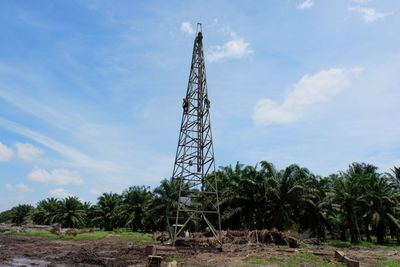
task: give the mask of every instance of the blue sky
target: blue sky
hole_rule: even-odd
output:
[[[253,165],[262,160],[272,161],[279,169],[295,162],[317,174],[326,175],[345,169],[353,161],[373,163],[385,171],[400,163],[400,111],[398,102],[400,98],[400,2],[395,0],[348,0],[326,1],[318,0],[222,1],[0,1],[0,211],[19,203],[33,203],[50,196],[60,197],[75,195],[86,201],[95,201],[100,192],[118,192],[132,185],[156,186],[161,179],[171,177],[181,115],[181,102],[186,90],[196,22],[202,22],[216,159],[219,166],[240,162]]]

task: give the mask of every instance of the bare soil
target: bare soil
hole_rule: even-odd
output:
[[[254,257],[267,259],[270,258],[281,259],[283,261],[296,253],[303,251],[313,252],[317,256],[322,258],[327,262],[338,263],[334,257],[336,249],[342,251],[351,259],[359,261],[361,267],[383,267],[382,263],[385,259],[400,260],[400,248],[395,248],[388,250],[381,250],[375,247],[367,248],[338,248],[319,246],[314,246],[304,249],[293,249],[285,247],[273,245],[255,244],[224,244],[223,248],[223,252],[185,252],[179,251],[173,255],[177,258],[177,261],[185,263],[185,266],[241,266],[245,267],[252,266],[259,266],[280,267],[279,263],[275,263],[258,265],[247,264],[247,260]],[[319,266],[311,264],[307,264],[300,267],[319,267]]]
[[[0,266],[116,266],[146,266],[148,256],[145,251],[145,246],[135,246],[129,241],[116,237],[107,237],[102,239],[89,241],[74,241],[8,234],[0,234]],[[289,257],[300,250],[273,245],[255,244],[225,244],[222,252],[198,251],[188,248],[181,248],[176,251],[159,249],[160,253],[167,260],[175,260],[183,266],[252,266],[245,261],[250,257],[281,258]],[[378,266],[382,259],[391,259],[400,260],[400,251],[395,248],[388,250],[383,250],[372,247],[368,248],[351,249],[347,248],[340,249],[349,257],[360,261],[362,266]],[[334,261],[334,254],[335,248],[319,246],[314,246],[307,248],[318,256],[330,261]],[[276,264],[255,266],[279,266]]]
[[[0,234],[0,265],[7,266],[88,266],[142,266],[147,259],[145,252],[144,247],[133,247],[131,242],[115,237],[109,237],[92,241],[72,241],[56,239],[51,239],[39,237],[33,237],[10,234]]]

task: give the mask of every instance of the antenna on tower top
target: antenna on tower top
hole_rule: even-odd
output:
[[[196,33],[201,33],[202,31],[202,24],[201,23],[197,23],[197,28]]]

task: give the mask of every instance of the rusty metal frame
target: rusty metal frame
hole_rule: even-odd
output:
[[[210,109],[210,101],[208,97],[208,92],[205,68],[202,28],[198,22],[196,35],[194,43],[189,79],[187,89],[186,96],[183,100],[183,111],[179,137],[172,179],[179,181],[179,192],[177,209],[172,217],[175,220],[169,230],[173,245],[182,231],[194,217],[198,216],[204,219],[210,230],[220,244],[221,222],[217,181],[215,170],[215,162],[211,128]],[[180,203],[181,197],[188,197],[195,202],[197,199],[202,198],[207,200],[205,207],[210,207],[212,210],[204,210],[201,206],[192,205],[190,206]],[[215,214],[214,218],[216,221],[217,231],[206,215]],[[183,188],[189,188],[188,191],[183,192]],[[183,219],[183,224],[178,223]]]

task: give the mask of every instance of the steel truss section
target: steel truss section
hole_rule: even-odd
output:
[[[212,138],[210,114],[210,102],[208,95],[203,48],[203,38],[201,24],[198,24],[194,44],[189,78],[186,96],[183,100],[183,112],[179,137],[174,167],[172,176],[172,180],[179,183],[179,194],[177,207],[172,217],[174,220],[170,225],[170,234],[173,245],[190,222],[202,220],[220,244],[221,220],[220,215],[217,182],[215,167],[214,151]]]

